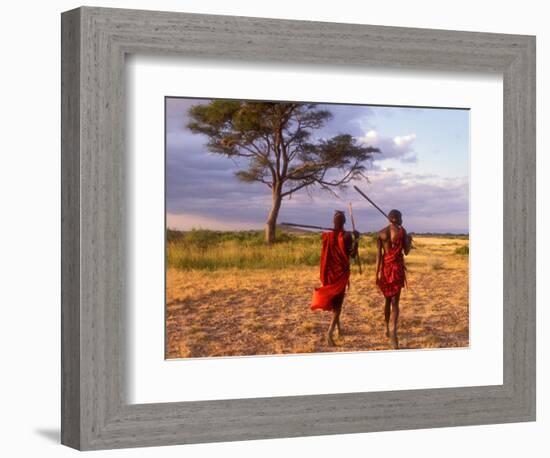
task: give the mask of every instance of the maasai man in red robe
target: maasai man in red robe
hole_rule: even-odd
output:
[[[387,227],[378,232],[377,245],[377,254],[376,283],[383,294],[385,298],[385,314],[386,336],[391,338],[394,348],[398,348],[397,329],[399,310],[399,303],[401,290],[405,284],[406,278],[404,255],[408,255],[411,247],[411,238],[406,232],[402,224],[402,218],[401,213],[397,210],[391,210],[388,216],[390,223]],[[393,331],[390,335],[389,323],[391,314],[392,318]]]
[[[320,309],[334,312],[329,327],[327,337],[327,343],[332,346],[334,345],[333,335],[335,327],[337,327],[339,336],[342,336],[340,317],[346,288],[349,282],[350,270],[350,258],[357,255],[359,233],[355,231],[353,240],[351,233],[343,230],[346,219],[344,213],[336,210],[333,221],[333,231],[322,233],[322,247],[320,263],[320,280],[322,286],[314,290],[311,305],[312,310]]]

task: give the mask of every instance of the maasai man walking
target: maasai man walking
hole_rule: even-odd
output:
[[[344,225],[346,221],[345,214],[341,211],[336,211],[333,220],[333,231],[322,232],[322,247],[320,263],[320,275],[321,287],[315,289],[312,297],[311,310],[319,309],[333,312],[327,335],[327,344],[334,346],[333,334],[336,327],[340,338],[343,334],[340,323],[340,317],[346,288],[349,282],[350,270],[350,257],[357,256],[359,232],[352,233],[344,231]]]
[[[378,233],[377,241],[376,284],[384,295],[385,299],[385,314],[386,336],[390,337],[394,348],[398,348],[397,328],[398,324],[400,295],[406,281],[406,270],[404,260],[404,255],[408,255],[411,247],[411,238],[406,232],[402,224],[402,217],[400,212],[394,209],[389,212],[388,217],[390,224],[380,231]],[[390,316],[392,319],[392,332],[390,335]]]

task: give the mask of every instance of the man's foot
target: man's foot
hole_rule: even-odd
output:
[[[395,334],[391,336],[391,342],[394,349],[399,349],[399,345],[397,335],[396,336]]]
[[[327,335],[327,344],[330,346],[335,346],[335,345],[332,334],[330,333],[328,334]]]
[[[390,332],[389,328],[386,328],[386,337],[389,338],[390,338]]]

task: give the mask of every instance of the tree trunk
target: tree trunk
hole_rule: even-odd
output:
[[[272,206],[268,216],[265,227],[265,241],[270,244],[275,242],[275,238],[276,226],[278,216],[281,205],[282,199],[281,195],[281,191],[278,187],[274,187],[272,197]]]

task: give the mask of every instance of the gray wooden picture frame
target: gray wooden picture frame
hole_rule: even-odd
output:
[[[62,443],[81,450],[302,436],[527,421],[535,419],[535,37],[529,36],[222,16],[84,7],[62,13],[62,330]],[[504,209],[503,385],[450,388],[149,404],[128,404],[126,394],[125,350],[127,293],[126,231],[125,54],[148,53],[293,63],[304,63],[493,72],[503,74],[504,100]]]

